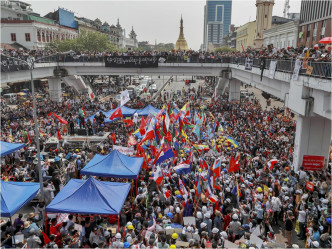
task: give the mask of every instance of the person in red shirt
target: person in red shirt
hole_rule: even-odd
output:
[[[231,216],[228,212],[227,215],[223,216],[224,221],[224,225],[223,229],[225,232],[228,227],[230,223],[231,219]]]
[[[50,236],[52,233],[55,237],[55,242],[58,246],[59,248],[63,246],[61,246],[61,241],[60,228],[62,227],[62,223],[56,224],[57,223],[57,219],[55,218],[54,217],[51,221],[50,232]]]

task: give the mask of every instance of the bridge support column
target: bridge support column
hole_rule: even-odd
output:
[[[61,98],[61,78],[57,77],[51,77],[49,78],[48,79],[48,83],[50,99],[54,101],[60,102]]]
[[[296,171],[302,166],[303,156],[305,155],[324,156],[324,165],[327,165],[330,146],[331,136],[331,120],[320,116],[312,117],[307,117],[299,115],[296,122],[296,131],[294,145],[294,156],[293,160],[294,170]]]
[[[240,91],[241,81],[238,80],[233,78],[229,82],[229,101],[233,101],[238,102],[240,101]]]

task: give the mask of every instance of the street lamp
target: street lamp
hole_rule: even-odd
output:
[[[12,57],[9,57],[9,58],[25,63],[29,66],[32,92],[33,102],[33,114],[35,130],[36,141],[37,151],[38,164],[39,178],[40,187],[41,195],[41,200],[44,200],[43,181],[41,166],[40,149],[40,139],[38,126],[37,119],[36,102],[34,85],[33,78],[33,74],[34,64],[38,61],[52,57],[56,56],[60,53],[56,53],[50,55],[33,60],[27,61],[20,59]],[[7,57],[9,56],[3,55]]]

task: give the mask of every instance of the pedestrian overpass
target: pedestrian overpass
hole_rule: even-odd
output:
[[[304,75],[299,75],[297,80],[292,80],[292,71],[288,70],[277,70],[272,76],[268,69],[262,70],[258,67],[252,67],[251,70],[246,70],[245,65],[230,63],[159,63],[157,67],[146,68],[120,67],[105,67],[105,62],[52,62],[48,63],[36,63],[33,71],[33,79],[48,78],[51,99],[52,98],[59,101],[61,96],[61,88],[60,83],[61,79],[69,85],[80,87],[84,85],[80,76],[85,75],[165,75],[191,76],[193,75],[202,76],[215,76],[220,78],[217,86],[218,92],[222,93],[227,86],[229,87],[229,97],[231,101],[240,101],[240,89],[241,83],[250,85],[279,98],[285,102],[285,106],[291,109],[297,116],[296,132],[294,146],[294,164],[296,168],[302,165],[303,155],[316,155],[325,157],[325,163],[327,165],[331,139],[331,91],[332,85],[330,79],[322,77],[315,77]],[[21,70],[12,72],[2,72],[1,77],[1,84],[7,83],[30,80],[30,70]]]

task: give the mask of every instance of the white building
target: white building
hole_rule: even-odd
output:
[[[272,43],[274,47],[279,49],[282,48],[292,47],[296,47],[297,43],[298,30],[298,26],[299,22],[297,21],[291,21],[280,25],[278,25],[270,29],[266,30],[263,31],[264,42],[264,46],[266,47]]]
[[[48,43],[57,40],[73,39],[77,37],[78,33],[76,29],[66,27],[56,24],[55,21],[47,18],[41,17],[37,14],[32,12],[30,5],[20,1],[3,1],[1,4],[1,43],[8,44],[17,43],[26,48],[31,49],[43,49]]]

